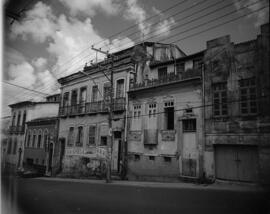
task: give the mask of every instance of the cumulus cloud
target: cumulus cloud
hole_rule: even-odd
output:
[[[255,23],[254,23],[256,27],[260,26],[262,24],[266,23],[269,19],[269,7],[268,7],[265,9],[258,11],[260,12],[256,12],[254,11],[256,11],[266,5],[266,3],[269,3],[269,0],[261,0],[263,1],[252,0],[240,1],[234,0],[234,4],[235,6],[238,10],[243,7],[246,6],[253,4],[255,5],[250,6],[245,10],[248,10],[250,12],[255,12],[247,17],[249,18],[253,18],[255,19]],[[244,13],[245,12],[244,10],[240,10],[240,13]]]
[[[120,2],[116,0],[76,0],[78,1],[70,0],[60,0],[70,11],[72,15],[77,15],[81,13],[83,13],[92,17],[96,14],[97,10],[99,10],[103,12],[108,15],[113,15],[117,14],[120,10],[121,6]]]
[[[10,78],[10,82],[24,87],[31,88],[35,82],[36,79],[34,73],[34,69],[32,65],[27,62],[24,62],[20,64],[13,64],[9,65],[8,69],[8,73]]]
[[[137,0],[127,0],[126,5],[127,3],[127,8],[124,13],[124,17],[128,20],[136,21],[134,22],[137,24],[140,31],[142,37],[150,32],[151,23],[146,22],[146,11],[138,4]]]
[[[36,68],[40,68],[39,69],[44,67],[47,63],[47,59],[43,58],[44,57],[40,57],[38,58],[37,58],[33,60],[32,59],[32,63]]]

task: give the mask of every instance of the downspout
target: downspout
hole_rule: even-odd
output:
[[[206,139],[205,124],[205,64],[203,64],[202,67],[202,99],[203,103],[202,118],[202,139],[201,156],[201,168],[202,172],[200,173],[202,176],[202,181],[203,183],[205,178],[204,165],[204,155]]]

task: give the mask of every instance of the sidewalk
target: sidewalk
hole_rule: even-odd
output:
[[[70,182],[79,183],[88,183],[102,185],[109,185],[130,186],[140,187],[161,188],[171,188],[176,189],[174,188],[185,189],[191,189],[212,190],[235,191],[240,192],[238,191],[244,192],[242,191],[253,192],[263,191],[265,190],[261,187],[257,185],[253,184],[246,184],[232,183],[224,182],[226,183],[221,182],[217,182],[213,184],[202,184],[186,183],[182,182],[176,183],[151,182],[139,181],[114,180],[110,183],[106,183],[106,181],[102,180],[94,180],[82,179],[64,178],[46,177],[42,177],[40,178],[34,178],[34,179],[50,181]]]

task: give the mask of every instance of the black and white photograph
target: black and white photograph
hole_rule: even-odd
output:
[[[0,91],[1,125],[1,214],[199,214],[270,214],[270,104],[269,35],[269,0],[2,0],[0,4],[1,40],[0,50],[2,71]]]

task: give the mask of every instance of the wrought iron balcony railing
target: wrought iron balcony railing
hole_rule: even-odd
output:
[[[62,117],[72,116],[88,114],[93,114],[97,113],[108,112],[109,110],[110,102],[106,100],[102,101],[98,101],[94,102],[82,103],[74,105],[61,107],[59,109],[59,116]],[[125,109],[125,99],[124,97],[122,98],[117,98],[113,100],[113,111],[124,111]]]
[[[138,83],[131,83],[130,86],[130,91],[133,91],[141,89],[148,88],[165,85],[169,83],[172,83],[189,79],[201,77],[201,70],[199,69],[188,69],[187,71],[180,73],[176,74],[172,73],[168,74],[167,75],[163,77],[158,79],[146,80],[144,82]]]

